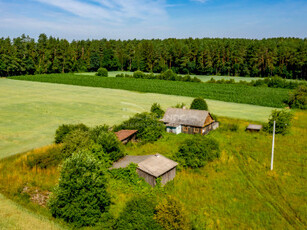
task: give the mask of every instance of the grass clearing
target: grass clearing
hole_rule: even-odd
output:
[[[285,106],[284,101],[287,101],[289,90],[285,89],[264,87],[256,87],[239,84],[216,84],[173,81],[140,79],[126,78],[117,78],[82,75],[68,74],[51,74],[47,75],[20,76],[12,77],[10,79],[44,82],[65,84],[74,85],[97,87],[128,90],[142,92],[193,97],[203,97],[207,99],[217,100],[229,102],[239,103],[281,108]]]
[[[0,79],[0,97],[4,99],[0,101],[0,158],[22,152],[49,144],[53,141],[55,131],[58,126],[64,123],[84,123],[89,126],[93,126],[106,123],[110,125],[116,124],[139,112],[149,111],[151,106],[155,102],[160,103],[163,109],[177,104],[183,102],[189,106],[193,99],[189,97],[174,96],[158,94],[142,93],[121,90],[54,84],[50,84],[26,81],[15,81],[8,79]],[[207,100],[208,105],[211,112],[219,116],[224,116],[252,120],[260,122],[266,122],[273,108],[211,100]]]

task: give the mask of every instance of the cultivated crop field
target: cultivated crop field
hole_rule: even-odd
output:
[[[15,81],[7,79],[0,79],[0,97],[6,99],[0,101],[0,158],[16,153],[19,153],[30,149],[48,144],[52,142],[54,133],[57,127],[64,123],[78,123],[82,122],[90,126],[92,126],[106,123],[112,125],[120,122],[139,112],[148,111],[154,102],[158,102],[165,109],[178,103],[184,103],[189,106],[193,98],[158,94],[130,92],[131,91],[76,86],[55,84],[50,84],[26,81]],[[219,116],[224,116],[252,120],[260,122],[266,122],[273,108],[242,104],[230,103],[211,100],[207,100],[211,112]]]
[[[205,83],[201,84],[199,83],[157,80],[136,79],[124,78],[104,78],[96,76],[69,74],[51,74],[47,75],[21,76],[12,77],[11,79],[34,81],[65,84],[106,88],[121,89],[143,92],[182,96],[195,97],[205,97],[203,98],[231,102],[280,108],[285,106],[284,102],[288,97],[289,90],[285,89],[262,87],[256,87],[237,84],[211,84]]]

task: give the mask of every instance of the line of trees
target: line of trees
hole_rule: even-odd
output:
[[[175,73],[186,74],[221,75],[263,77],[278,75],[284,78],[301,79],[307,79],[307,39],[291,38],[275,38],[258,40],[250,39],[222,39],[216,38],[190,39],[178,39],[128,40],[124,41],[103,39],[99,40],[83,40],[70,42],[66,40],[52,37],[48,38],[45,34],[41,34],[37,41],[25,35],[12,39],[8,38],[0,38],[0,76],[6,76],[42,73],[59,73],[83,71],[96,71],[101,67],[111,70],[123,70],[134,71],[139,70],[147,72],[160,72],[171,68]]]

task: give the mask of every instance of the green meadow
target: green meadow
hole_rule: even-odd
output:
[[[64,123],[84,123],[87,125],[92,126],[105,123],[111,125],[121,122],[136,113],[148,111],[154,102],[160,103],[164,109],[170,106],[174,106],[178,103],[184,103],[189,106],[193,98],[187,97],[147,93],[141,93],[122,90],[99,88],[85,87],[57,84],[53,84],[25,81],[20,81],[5,79],[0,79],[0,96],[2,99],[0,102],[0,156],[4,157],[49,144],[53,141],[53,136],[55,131],[58,126]],[[261,122],[267,121],[269,114],[273,108],[217,101],[213,100],[207,100],[211,112],[219,116],[223,116],[251,120]]]

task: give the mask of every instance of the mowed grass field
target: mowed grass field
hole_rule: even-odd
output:
[[[106,123],[110,125],[116,124],[128,118],[136,113],[149,111],[151,106],[155,102],[160,103],[163,109],[177,104],[182,102],[189,106],[193,99],[189,97],[134,92],[122,90],[108,89],[44,83],[25,81],[18,81],[6,79],[0,79],[0,158],[31,149],[49,144],[53,141],[55,131],[59,125],[66,123],[84,123],[89,126],[92,126]],[[233,117],[261,122],[266,122],[271,112],[274,108],[224,102],[211,100],[207,100],[210,111],[219,116]]]

